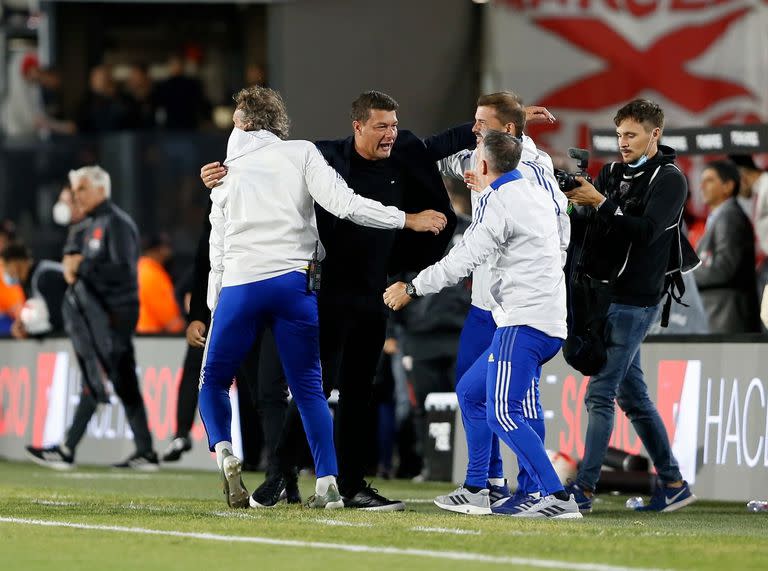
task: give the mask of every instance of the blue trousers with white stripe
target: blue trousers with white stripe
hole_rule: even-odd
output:
[[[519,465],[531,482],[524,482],[526,492],[537,491],[547,494],[559,491],[562,487],[548,457],[542,440],[530,424],[531,410],[535,411],[534,399],[538,402],[537,382],[543,365],[559,351],[562,341],[527,326],[516,326],[497,329],[490,347],[476,361],[462,380],[467,388],[472,387],[471,407],[464,411],[465,423],[469,420],[478,427],[483,423],[509,446],[517,456]],[[474,486],[485,486],[486,470],[490,454],[490,437],[487,433],[472,443],[473,450],[467,472],[466,484]],[[482,401],[477,400],[478,386],[482,386],[483,397]]]
[[[469,311],[461,334],[457,359],[456,377],[459,381],[456,388],[457,396],[462,416],[468,448],[468,462],[466,484],[485,488],[487,478],[504,478],[503,466],[498,437],[493,433],[487,422],[485,413],[486,401],[486,377],[489,349],[496,331],[496,325],[490,311],[483,310],[473,305]],[[538,383],[540,375],[540,369],[532,382],[532,387],[526,395],[526,405],[524,411],[526,421],[544,443],[545,437],[545,426],[542,409],[540,404]],[[528,494],[540,491],[538,485],[530,476],[524,467],[520,464],[517,489]],[[466,374],[475,366],[471,374]]]
[[[205,352],[201,377],[199,405],[200,413],[208,435],[209,446],[212,451],[218,442],[231,441],[231,404],[229,398],[229,390],[233,377],[261,329],[267,324],[271,326],[289,387],[299,410],[313,457],[317,477],[338,474],[337,463],[333,439],[333,422],[322,386],[319,345],[319,325],[316,293],[306,291],[306,275],[300,272],[292,272],[277,277],[241,285],[222,288],[212,320]]]

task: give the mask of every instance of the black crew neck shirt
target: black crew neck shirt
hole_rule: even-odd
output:
[[[330,237],[323,237],[327,255],[323,263],[323,280],[321,292],[321,300],[332,303],[339,303],[347,307],[374,311],[385,310],[382,295],[387,283],[388,260],[396,238],[396,230],[374,229],[358,225],[346,220],[337,220]],[[357,194],[377,201],[387,206],[394,206],[402,209],[404,197],[405,176],[394,159],[366,160],[353,149],[347,183]]]

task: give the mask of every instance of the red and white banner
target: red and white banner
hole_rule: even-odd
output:
[[[613,128],[612,118],[619,107],[637,97],[654,99],[664,108],[668,127],[766,122],[768,111],[768,0],[498,0],[486,12],[485,55],[482,92],[511,89],[519,93],[527,103],[546,105],[559,120],[554,125],[532,126],[530,131],[538,145],[562,156],[571,145],[589,149],[589,128]],[[682,165],[697,172],[701,159],[685,158]]]

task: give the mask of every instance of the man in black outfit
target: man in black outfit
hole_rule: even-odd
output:
[[[123,462],[113,467],[143,470],[158,470],[159,463],[153,448],[144,405],[137,378],[133,342],[133,336],[138,318],[138,297],[137,266],[139,251],[138,232],[133,220],[110,200],[110,178],[108,173],[98,166],[82,168],[69,174],[75,201],[88,217],[72,229],[63,264],[64,277],[70,287],[66,295],[75,302],[65,302],[65,307],[73,307],[72,316],[80,318],[75,322],[65,316],[68,332],[73,341],[83,375],[83,391],[65,440],[61,445],[42,449],[26,447],[30,457],[38,463],[57,469],[73,468],[75,451],[99,402],[108,401],[99,369],[94,362],[96,358],[113,385],[123,404],[136,446],[136,452]]]
[[[339,466],[338,484],[346,507],[382,511],[405,510],[405,504],[382,496],[364,480],[365,451],[372,443],[365,429],[376,369],[385,339],[387,310],[381,298],[389,275],[410,271],[417,272],[440,259],[455,230],[456,219],[436,162],[476,143],[470,123],[422,140],[409,131],[398,131],[397,101],[383,93],[368,90],[352,103],[351,117],[354,135],[345,139],[316,142],[317,146],[327,161],[357,194],[412,213],[432,209],[447,215],[448,223],[444,231],[437,235],[363,228],[332,216],[316,205],[318,228],[326,253],[322,269],[322,285],[318,298],[320,318],[320,346],[325,394],[338,387],[340,396],[336,416],[336,442]],[[278,454],[286,471],[296,463],[292,453],[299,447],[301,425],[297,410],[292,404]],[[211,189],[226,173],[226,169],[212,162],[201,169],[202,181]]]

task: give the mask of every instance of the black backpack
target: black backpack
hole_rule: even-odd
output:
[[[568,300],[568,336],[563,346],[563,355],[568,364],[585,375],[590,376],[600,372],[607,359],[604,332],[607,311],[610,305],[610,287],[623,272],[631,252],[631,243],[623,243],[606,235],[604,226],[591,208],[585,216],[581,238],[571,242],[565,270],[567,278]],[[685,291],[682,274],[696,268],[700,262],[694,250],[681,230],[683,209],[681,209],[676,227],[678,240],[673,240],[666,273],[661,326],[668,327],[672,300],[684,305],[682,298]],[[663,165],[659,165],[652,175],[644,195],[646,199],[651,195],[654,181]],[[615,184],[614,162],[609,169],[609,189]],[[601,256],[589,256],[590,252],[594,252],[593,245],[600,245]],[[606,256],[606,244],[612,251]],[[574,229],[580,225],[574,223]]]

